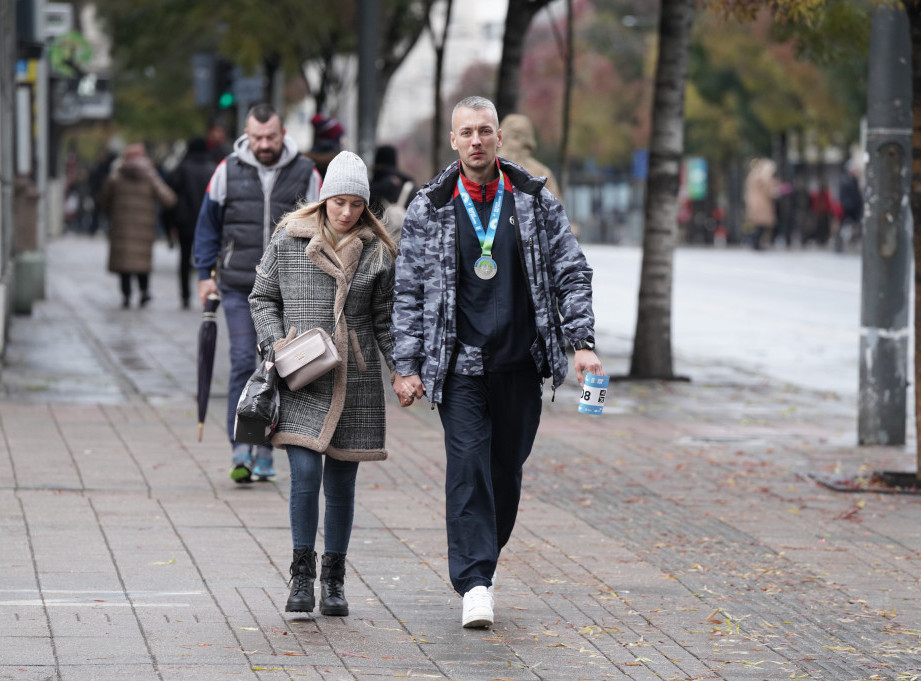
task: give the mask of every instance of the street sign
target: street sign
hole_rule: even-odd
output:
[[[68,33],[73,30],[73,6],[68,3],[52,2],[44,3],[43,12],[43,22],[42,31],[44,39],[57,37]]]
[[[192,66],[193,82],[196,106],[200,108],[210,107],[214,98],[215,80],[215,76],[214,55],[210,53],[197,53],[192,56]]]
[[[82,120],[105,120],[111,118],[114,112],[114,98],[110,88],[110,81],[108,77],[100,77],[96,74],[90,73],[80,79],[52,79],[52,119],[58,124],[64,126],[72,125]]]
[[[260,102],[263,98],[264,83],[262,76],[252,77],[246,77],[237,75],[234,80],[233,87],[233,93],[236,100],[240,102],[245,106],[248,106],[254,102]]]
[[[48,50],[48,60],[52,71],[60,76],[71,77],[81,75],[89,65],[92,57],[92,48],[84,36],[76,31],[71,31],[62,35],[57,36],[52,42]]]

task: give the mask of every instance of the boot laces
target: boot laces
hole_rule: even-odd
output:
[[[294,573],[288,583],[289,585],[293,583],[295,591],[309,590],[310,584],[313,581],[307,573],[298,571],[299,572]]]
[[[344,599],[344,583],[340,581],[328,580],[326,581],[328,596],[331,599]]]

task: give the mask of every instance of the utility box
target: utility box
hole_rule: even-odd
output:
[[[13,313],[31,315],[34,301],[44,298],[45,284],[45,259],[43,254],[37,251],[18,253],[14,258],[13,267]]]
[[[33,182],[27,177],[17,177],[14,184],[14,199],[13,203],[14,217],[12,298],[12,312],[18,314],[31,314],[34,301],[45,297],[45,257],[38,249],[37,228],[39,194]]]
[[[34,251],[38,249],[37,230],[39,193],[33,181],[27,177],[19,176],[14,180],[14,199],[13,203],[14,221],[14,231],[13,250],[14,254],[26,251]]]

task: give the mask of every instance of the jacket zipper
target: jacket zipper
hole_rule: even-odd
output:
[[[528,237],[528,244],[532,265],[532,278],[533,282],[536,286],[538,285],[537,274],[537,269],[535,253],[534,252],[533,237]]]
[[[552,321],[549,317],[552,313],[552,305],[548,317],[548,322],[550,322],[549,331],[549,344],[550,349],[548,352],[547,362],[551,372],[551,389],[552,391],[551,402],[555,402],[555,392],[556,388],[553,381],[553,355],[552,350],[554,333]],[[533,240],[533,236],[529,236],[528,241],[529,252],[532,264],[532,280],[535,286],[539,286],[536,259]],[[533,299],[533,292],[531,292],[532,300],[532,307],[534,307],[536,316],[536,305]]]
[[[271,197],[275,182],[280,171],[280,169],[273,172],[267,188],[264,191],[264,212],[263,219],[264,223],[263,244],[263,252],[267,249],[271,236]]]
[[[223,260],[223,269],[229,269],[231,259],[233,254],[234,248],[234,240],[232,239],[228,241]]]

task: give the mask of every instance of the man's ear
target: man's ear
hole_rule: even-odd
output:
[[[450,134],[450,141],[451,147],[453,150],[457,150],[457,146],[455,140],[455,136],[453,132],[453,130]]]

